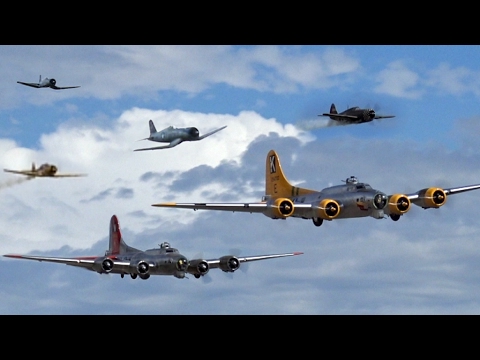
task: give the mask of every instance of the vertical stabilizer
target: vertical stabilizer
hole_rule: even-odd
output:
[[[41,74],[39,77],[39,85],[41,83],[42,79],[41,78]]]
[[[330,113],[333,114],[338,114],[338,113],[334,104],[335,103],[332,103],[330,109]]]
[[[270,150],[267,155],[266,162],[265,195],[275,198],[280,197],[291,197],[308,194],[314,192],[316,191],[297,187],[291,185],[285,176],[282,169],[279,158],[278,154],[274,150]]]
[[[150,135],[151,137],[154,133],[158,132],[157,131],[154,124],[152,120],[149,120]]]
[[[140,250],[134,248],[127,245],[123,240],[122,235],[120,229],[118,218],[114,215],[113,215],[110,222],[109,246],[106,255],[118,255],[123,254],[129,252],[140,252]]]

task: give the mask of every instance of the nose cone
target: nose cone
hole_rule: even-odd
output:
[[[387,202],[387,197],[385,194],[381,193],[377,193],[374,197],[373,202],[374,206],[378,209],[380,209],[380,210],[384,208]]]
[[[191,128],[189,128],[189,135],[193,137],[197,137],[199,136],[199,132],[197,128],[193,127]]]
[[[58,169],[57,168],[55,165],[52,165],[51,168],[51,173],[54,174],[56,173]]]
[[[56,85],[56,80],[54,79],[50,79],[50,81],[49,81],[51,85]]]
[[[181,258],[177,261],[176,266],[179,271],[186,271],[186,270],[188,266],[188,260],[185,258]]]

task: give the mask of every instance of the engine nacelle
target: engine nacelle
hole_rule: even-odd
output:
[[[317,215],[319,217],[326,220],[331,220],[339,216],[341,209],[339,204],[337,201],[330,199],[324,199],[318,204]]]
[[[148,274],[149,270],[150,267],[148,263],[144,261],[140,261],[137,263],[132,263],[131,262],[130,267],[134,269],[134,273],[135,272],[141,276],[141,275],[145,275]]]
[[[389,213],[392,214],[400,215],[405,213],[409,211],[411,202],[407,196],[403,194],[395,194],[390,197],[388,204]]]
[[[219,267],[222,271],[227,272],[233,272],[237,270],[240,266],[240,262],[237,257],[228,255],[224,256],[219,259]]]
[[[414,204],[426,209],[427,208],[438,208],[446,203],[447,197],[443,189],[434,187],[423,189],[418,192],[418,199],[414,199]]]
[[[284,219],[290,216],[294,213],[294,206],[293,201],[287,198],[277,198],[269,202],[265,215],[271,218],[276,219],[280,218]]]
[[[95,260],[93,265],[93,269],[99,273],[110,273],[112,270],[114,265],[113,261],[109,258],[99,258]]]
[[[190,261],[189,265],[187,269],[187,272],[194,275],[204,275],[208,273],[209,271],[209,266],[208,262],[202,259],[200,260],[196,260]]]

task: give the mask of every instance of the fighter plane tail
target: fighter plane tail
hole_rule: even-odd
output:
[[[338,113],[334,104],[335,103],[332,103],[330,109],[330,114],[338,114]]]
[[[126,244],[123,240],[117,216],[113,215],[110,222],[109,246],[106,255],[117,255],[122,254],[127,252],[140,251],[140,250],[131,247]]]
[[[314,190],[296,187],[290,184],[283,172],[278,154],[274,150],[270,150],[267,155],[266,162],[265,196],[270,196],[274,198],[281,197],[291,197],[303,195],[314,192]]]
[[[149,120],[150,136],[151,136],[155,133],[157,132],[156,128],[152,120]]]

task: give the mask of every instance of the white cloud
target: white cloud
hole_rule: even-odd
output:
[[[392,96],[416,99],[422,95],[422,90],[418,89],[421,80],[418,74],[406,67],[402,61],[394,61],[387,66],[387,68],[379,72],[376,81],[380,84],[374,87],[374,92],[388,94]]]

